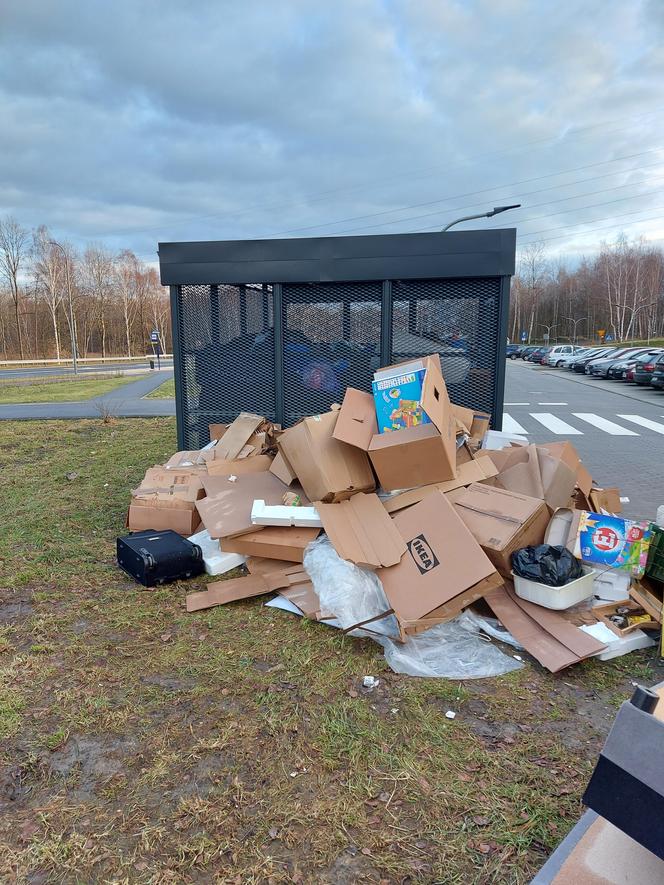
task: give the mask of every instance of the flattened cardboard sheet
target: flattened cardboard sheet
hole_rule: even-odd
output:
[[[334,504],[317,503],[316,508],[324,529],[336,551],[342,559],[348,560],[357,564],[375,568],[396,565],[406,551],[406,544],[376,494],[359,493],[346,501]]]

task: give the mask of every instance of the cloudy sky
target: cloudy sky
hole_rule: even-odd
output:
[[[564,0],[556,5],[545,0],[293,0],[197,0],[187,3],[164,0],[0,0],[0,215],[10,213],[29,228],[45,222],[57,236],[79,247],[94,239],[114,249],[130,247],[147,260],[154,260],[158,241],[435,230],[456,217],[504,203],[522,202],[523,209],[478,225],[517,224],[520,242],[544,241],[549,251],[573,258],[623,231],[664,241],[664,2],[660,0]]]

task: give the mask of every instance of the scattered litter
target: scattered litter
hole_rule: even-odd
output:
[[[445,716],[447,719],[454,720],[456,717],[456,712],[452,711],[453,710],[450,710],[446,711]]]
[[[197,450],[176,452],[164,464],[150,467],[131,495],[126,524],[132,534],[118,540],[118,562],[146,586],[202,574],[221,576],[236,568],[240,576],[194,585],[185,602],[192,613],[265,595],[264,606],[378,642],[392,671],[410,676],[464,680],[497,676],[525,667],[523,650],[554,673],[592,656],[604,660],[652,645],[661,628],[664,592],[664,526],[618,517],[626,498],[616,489],[597,486],[570,441],[532,445],[525,436],[489,430],[490,415],[450,403],[438,353],[377,370],[371,390],[346,389],[341,403],[284,429],[261,416],[243,411],[231,424],[209,424],[209,442]],[[376,688],[381,681],[369,674],[347,692],[352,699]],[[265,618],[266,631],[285,629],[282,618]],[[192,629],[191,640],[205,641],[212,628]],[[657,522],[664,523],[664,506],[658,510]],[[164,643],[173,640],[171,632],[160,635]],[[307,770],[289,772],[293,779]]]

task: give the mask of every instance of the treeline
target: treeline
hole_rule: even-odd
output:
[[[524,331],[528,341],[557,341],[596,340],[601,331],[619,341],[664,338],[664,252],[645,240],[630,242],[623,234],[613,244],[604,244],[594,258],[583,259],[574,271],[561,264],[556,266],[546,259],[543,243],[528,244],[520,253],[517,274],[511,283],[510,339],[519,342]]]
[[[106,356],[140,356],[151,352],[150,332],[158,329],[163,350],[170,353],[171,348],[169,299],[167,290],[161,286],[156,270],[143,264],[132,251],[126,250],[116,254],[96,243],[91,243],[80,253],[67,244],[56,241],[44,225],[30,232],[11,217],[0,219],[0,359],[42,359],[71,357],[74,347],[79,357]]]

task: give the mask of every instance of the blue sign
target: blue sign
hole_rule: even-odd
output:
[[[526,331],[522,331],[521,334],[521,341],[524,342],[527,340],[527,333]]]
[[[607,336],[606,334],[605,340],[608,342],[613,341],[613,335],[609,334]]]
[[[150,340],[153,342],[158,342],[159,340],[159,334],[157,330],[153,330],[150,335]]]

